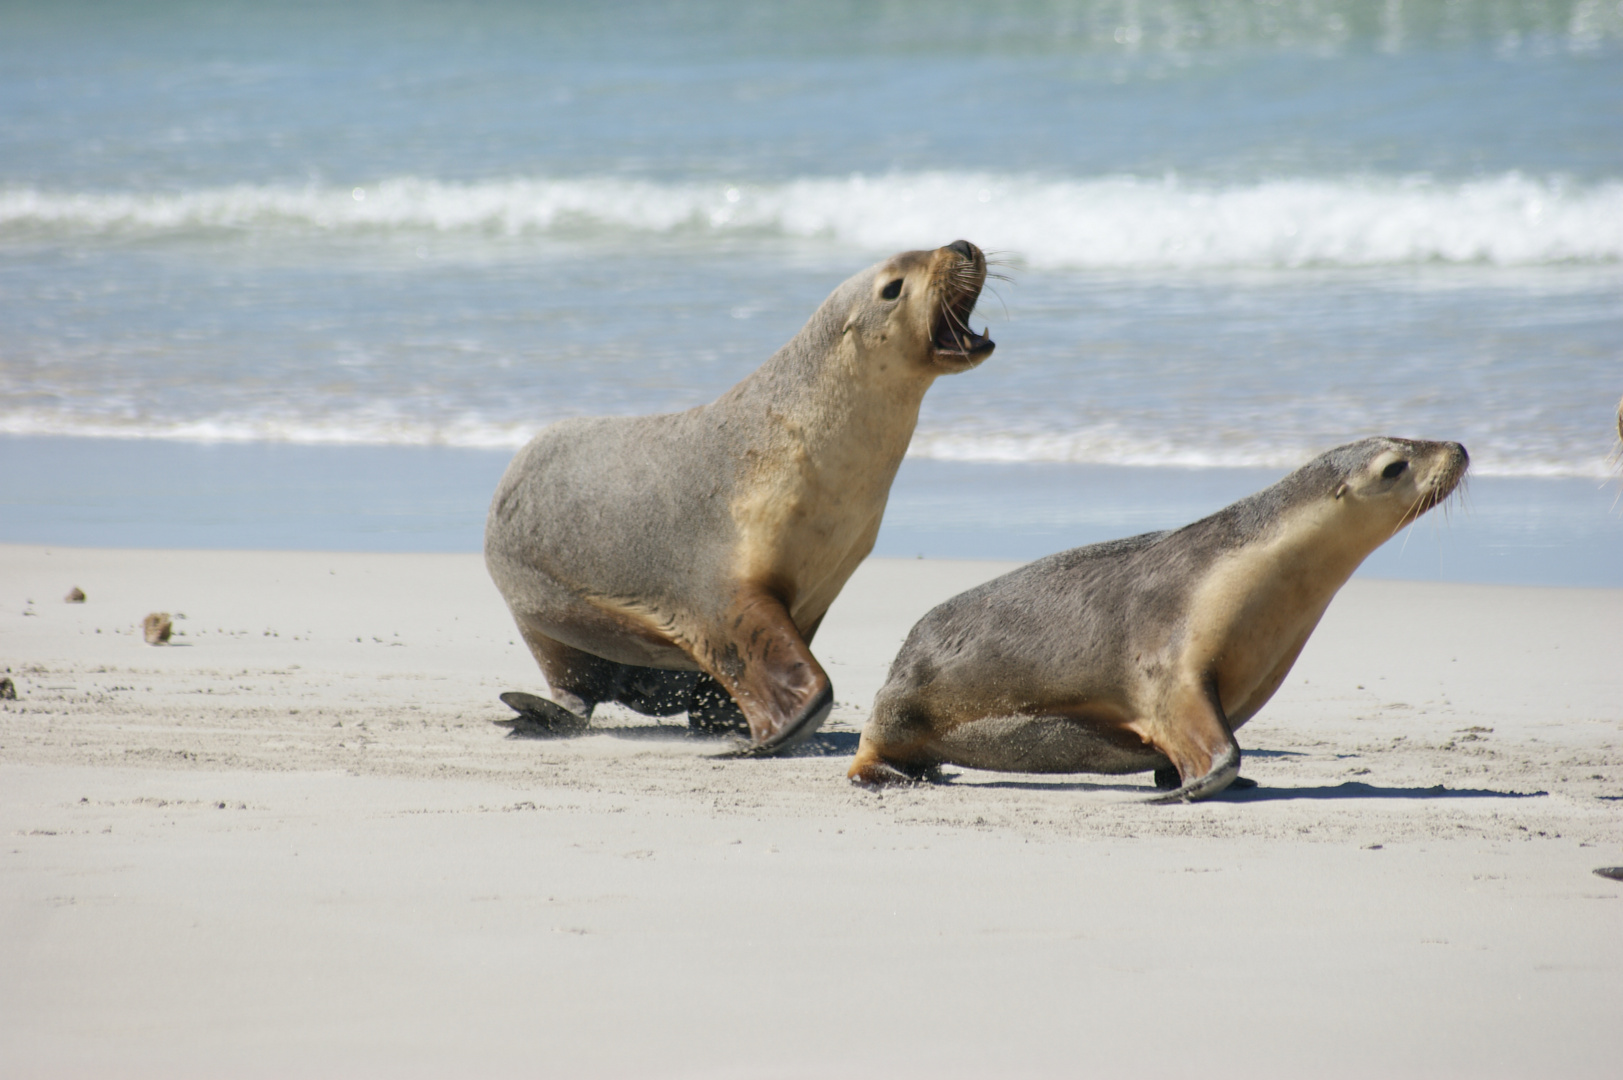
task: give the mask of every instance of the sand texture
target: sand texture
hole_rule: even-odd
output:
[[[562,1076],[1357,1075],[1616,1076],[1623,1058],[1623,885],[1590,872],[1623,861],[1623,592],[1356,581],[1343,590],[1276,699],[1238,734],[1254,789],[1192,806],[1145,806],[1150,777],[1041,777],[948,770],[949,783],[872,794],[842,779],[870,701],[908,627],[932,605],[1009,564],[878,559],[863,566],[829,614],[816,643],[839,700],[825,731],[793,758],[718,762],[727,740],[689,736],[685,723],[602,709],[586,737],[546,740],[507,737],[499,691],[546,689],[476,556],[82,550],[0,545],[0,669],[17,690],[0,711],[0,1071],[9,1076],[556,1075]],[[170,615],[169,644],[145,644],[143,618]]]

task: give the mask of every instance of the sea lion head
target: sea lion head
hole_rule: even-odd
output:
[[[860,274],[848,284],[853,293],[841,334],[858,349],[866,362],[881,362],[890,357],[920,367],[931,375],[956,373],[974,368],[990,355],[996,346],[984,332],[977,334],[970,328],[970,318],[987,275],[986,258],[980,249],[964,239],[934,250],[902,252]]]
[[[1402,439],[1389,437],[1372,437],[1334,449],[1321,457],[1336,480],[1332,498],[1347,512],[1355,513],[1361,518],[1391,523],[1389,535],[1398,531],[1449,497],[1462,480],[1470,462],[1466,450],[1460,443]]]

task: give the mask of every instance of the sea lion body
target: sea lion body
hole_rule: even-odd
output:
[[[877,698],[848,776],[870,785],[914,779],[943,763],[1005,771],[1128,773],[1155,769],[1166,800],[1193,800],[1219,792],[1238,776],[1240,752],[1232,733],[1260,710],[1281,684],[1336,592],[1372,550],[1452,492],[1469,461],[1460,444],[1372,438],[1329,451],[1271,487],[1184,528],[1069,550],[1050,556],[954,597],[927,613],[909,634]]]
[[[891,483],[910,441],[923,395],[937,376],[976,367],[995,347],[967,325],[986,273],[983,254],[960,240],[939,250],[902,253],[849,279],[830,296],[796,337],[714,403],[681,413],[646,417],[572,419],[547,428],[515,456],[499,484],[486,522],[486,564],[552,689],[560,723],[583,719],[603,700],[660,716],[686,710],[703,725],[743,715],[757,751],[779,750],[816,730],[833,703],[829,680],[807,647],[824,613],[876,539]]]

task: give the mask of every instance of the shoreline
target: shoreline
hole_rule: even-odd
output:
[[[130,1076],[275,1075],[315,1067],[376,1076],[553,1071],[615,1076],[1072,1075],[1077,1057],[1142,1072],[1146,1044],[1168,1061],[1215,1053],[1217,1075],[1611,1074],[1616,1064],[1621,885],[1591,873],[1623,859],[1623,591],[1354,580],[1341,592],[1277,698],[1238,733],[1255,789],[1188,806],[1146,806],[1151,778],[951,772],[947,783],[873,794],[842,778],[868,705],[904,633],[928,606],[1013,564],[906,558],[865,562],[828,615],[815,647],[834,681],[838,704],[826,728],[794,757],[718,762],[725,740],[689,736],[685,725],[604,708],[585,737],[545,741],[504,736],[499,691],[544,689],[476,555],[92,550],[0,545],[0,649],[19,698],[0,703],[0,964],[0,1035],[18,1077],[107,1070]],[[816,1005],[819,1020],[734,1020],[753,1001]],[[175,645],[145,646],[136,623],[153,609],[177,615]]]
[[[201,444],[0,435],[0,543],[152,549],[438,552],[479,552],[488,500],[511,456],[508,452],[428,447],[335,447],[282,444]],[[1276,481],[1289,470],[1101,465],[964,463],[911,458],[902,463],[874,552],[878,557],[1027,560],[1075,546],[1185,525]],[[1372,555],[1358,572],[1358,578],[1623,588],[1623,479],[1470,477],[1465,495],[1410,527]]]

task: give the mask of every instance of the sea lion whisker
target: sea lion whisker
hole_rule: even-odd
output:
[[[1434,502],[1429,506],[1423,506],[1427,500],[1429,490],[1422,490],[1400,519],[1398,524],[1394,529],[1392,535],[1396,536],[1398,532],[1404,532],[1404,538],[1403,543],[1400,547],[1400,554],[1405,551],[1411,533],[1403,531],[1436,503]]]
[[[1469,520],[1473,512],[1471,497],[1472,491],[1468,477],[1462,477],[1458,482],[1455,489],[1450,495],[1450,499],[1463,520]]]
[[[1452,525],[1452,516],[1457,507],[1463,515],[1466,484],[1463,478],[1455,485],[1454,489],[1444,496],[1440,503],[1442,510],[1441,520],[1444,525]]]
[[[973,306],[961,318],[954,307],[943,298],[942,306],[946,327],[953,339],[953,343],[957,350],[965,351],[976,342],[980,335],[976,335],[968,324],[967,319],[973,312]]]
[[[1025,269],[1025,261],[1013,252],[1002,250],[985,252],[985,264],[989,272],[992,268],[1007,269],[1012,272]]]
[[[1412,531],[1409,527],[1415,519],[1405,516],[1394,530],[1392,534],[1394,537],[1401,533],[1403,538],[1399,551],[1400,555],[1406,552],[1407,544],[1412,533]]]
[[[976,295],[982,283],[982,276],[964,274],[959,271],[949,271],[944,283],[945,287],[941,290],[943,302],[952,303],[967,297]]]
[[[983,289],[983,295],[988,292],[997,299],[1002,310],[1005,319],[1010,318],[1006,303],[998,291],[995,288],[987,287]]]

